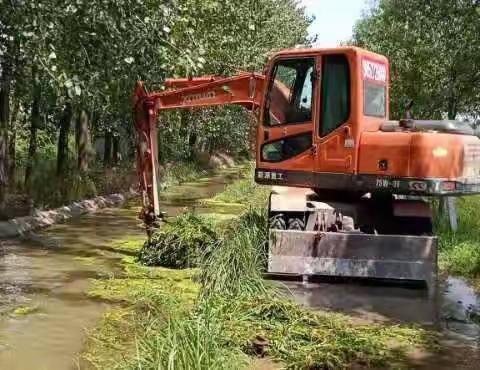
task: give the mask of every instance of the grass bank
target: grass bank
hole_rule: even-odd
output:
[[[470,196],[472,197],[457,198],[458,228],[457,232],[452,232],[446,222],[442,220],[436,222],[436,230],[439,237],[439,262],[441,271],[446,274],[456,275],[464,277],[471,280],[480,292],[480,219],[479,215],[480,205],[480,196]]]
[[[97,328],[90,333],[83,357],[89,364],[102,369],[239,369],[257,368],[258,356],[267,356],[270,368],[336,369],[354,366],[361,368],[408,368],[409,352],[416,348],[430,348],[435,345],[436,337],[421,327],[392,324],[360,324],[341,314],[314,311],[298,306],[283,293],[262,279],[261,269],[265,262],[266,217],[263,206],[266,201],[267,192],[246,178],[231,185],[224,192],[205,202],[215,208],[220,203],[242,205],[237,217],[228,220],[189,214],[177,218],[154,237],[155,249],[150,244],[147,260],[141,256],[146,252],[139,242],[134,246],[126,240],[121,248],[138,249],[141,260],[150,264],[163,263],[173,268],[143,266],[134,256],[123,259],[124,276],[95,280],[90,293],[93,297],[117,303],[117,307],[110,310]],[[179,247],[172,251],[172,244]]]

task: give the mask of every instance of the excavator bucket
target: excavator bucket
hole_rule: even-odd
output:
[[[270,196],[269,207],[270,224],[268,273],[307,276],[319,276],[397,280],[408,282],[423,282],[430,286],[435,285],[437,272],[437,238],[433,236],[422,236],[431,226],[431,210],[429,204],[420,200],[410,200],[406,199],[392,200],[383,211],[390,209],[390,216],[370,218],[377,215],[378,203],[368,198],[352,202],[326,201],[324,197],[308,189],[274,187]],[[376,232],[377,226],[369,233],[363,232],[355,225],[369,222],[385,227]],[[396,236],[394,230],[402,230],[402,226],[417,234],[409,235],[406,231]],[[389,225],[394,219],[393,228],[385,229]],[[388,203],[386,200],[380,207]]]
[[[353,233],[325,232],[286,230],[270,230],[268,272],[272,274],[318,275],[329,276],[411,281],[418,281],[425,282],[428,287],[433,287],[436,281],[437,269],[437,238],[426,236],[380,235]]]

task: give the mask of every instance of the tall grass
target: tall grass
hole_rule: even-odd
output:
[[[242,175],[246,177],[246,178],[237,181],[227,186],[225,190],[212,198],[212,201],[216,202],[231,203],[241,203],[248,207],[265,207],[270,192],[270,188],[256,184],[253,179],[254,166],[251,165],[246,167]]]
[[[336,369],[357,368],[405,368],[398,363],[405,361],[411,344],[429,346],[435,342],[435,336],[420,328],[385,324],[355,324],[342,314],[313,311],[302,307],[287,299],[259,294],[256,298],[239,296],[234,300],[219,296],[216,302],[218,320],[223,321],[225,326],[224,334],[224,342],[232,346],[240,348],[246,353],[253,354],[254,350],[253,344],[256,337],[261,336],[269,343],[265,354],[282,364],[282,368],[291,369]]]
[[[10,199],[7,199],[7,213],[0,217],[7,218],[22,216],[31,211],[28,207],[32,204],[34,208],[45,209],[58,207],[72,202],[90,198],[100,195],[125,192],[137,186],[138,177],[131,161],[125,161],[112,168],[104,168],[102,163],[94,162],[88,172],[82,173],[77,170],[73,161],[68,163],[67,168],[58,176],[56,159],[39,156],[35,161],[30,178],[30,186],[25,187],[25,168],[23,163],[16,170],[15,177],[12,181]],[[206,176],[209,172],[196,162],[186,162],[165,166],[161,178],[164,188],[190,181]]]
[[[480,205],[480,196],[457,198],[458,228],[456,232],[451,231],[444,218],[437,217],[435,221],[436,231],[439,237],[439,257],[440,267],[444,272],[471,278],[480,278],[480,219],[479,215]]]
[[[35,162],[31,175],[30,186],[27,188],[24,183],[25,175],[25,169],[20,167],[17,169],[12,189],[15,193],[26,193],[33,201],[35,208],[49,208],[56,207],[76,201],[93,197],[98,195],[102,195],[126,191],[137,183],[137,177],[131,163],[125,162],[114,168],[106,169],[101,165],[94,165],[87,173],[81,173],[75,168],[73,164],[60,175],[57,175],[56,160],[39,158]]]
[[[198,163],[191,161],[193,162],[182,162],[174,164],[167,164],[163,170],[162,178],[162,182],[166,187],[174,185],[178,185],[187,182],[193,181],[201,177],[209,176],[209,171],[203,166]]]
[[[246,357],[238,348],[225,346],[222,339],[222,322],[208,310],[201,312],[201,315],[192,315],[185,317],[173,316],[166,322],[159,322],[155,319],[150,321],[145,331],[145,335],[137,344],[137,355],[128,368],[134,369],[189,370],[232,370],[244,368],[246,361]]]
[[[237,219],[231,221],[225,227],[221,241],[203,260],[200,278],[202,286],[202,294],[206,296],[217,294],[233,296],[241,294],[252,295],[266,293],[267,288],[262,277],[267,258],[266,252],[267,230],[266,210],[251,208]]]

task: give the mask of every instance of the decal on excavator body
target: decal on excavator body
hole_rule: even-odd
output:
[[[380,62],[369,59],[364,58],[362,60],[363,80],[369,80],[383,83],[387,83],[387,68],[385,64]]]

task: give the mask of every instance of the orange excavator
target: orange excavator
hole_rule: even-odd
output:
[[[437,254],[437,241],[432,229],[431,197],[456,196],[480,193],[480,140],[473,129],[465,122],[452,121],[414,120],[408,110],[405,119],[397,121],[389,120],[389,65],[386,57],[355,47],[342,47],[329,49],[304,48],[284,50],[271,56],[262,74],[242,73],[232,77],[208,76],[204,77],[166,80],[164,91],[148,92],[142,82],[137,82],[133,100],[135,125],[138,142],[138,168],[143,201],[142,217],[148,228],[160,217],[157,133],[157,116],[162,110],[191,108],[230,104],[242,105],[257,117],[255,182],[273,186],[268,205],[270,223],[268,273],[307,276],[316,275],[424,281],[430,286],[436,282]]]

